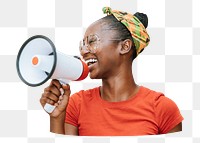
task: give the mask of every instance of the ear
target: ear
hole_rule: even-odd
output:
[[[128,53],[131,49],[133,43],[132,42],[130,39],[125,39],[127,40],[122,41],[122,44],[120,48],[120,54],[124,54]]]

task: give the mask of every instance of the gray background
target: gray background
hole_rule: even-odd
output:
[[[74,1],[58,0],[0,0],[0,87],[1,91],[0,96],[0,142],[5,143],[11,143],[15,142],[26,143],[60,143],[64,142],[77,143],[137,143],[175,143],[179,142],[184,143],[200,143],[200,137],[200,73],[200,0],[125,0],[121,1],[111,0],[72,0]],[[133,69],[134,77],[137,83],[163,93],[176,102],[184,117],[183,132],[166,135],[131,137],[76,137],[56,135],[49,132],[49,116],[44,112],[39,103],[39,99],[43,90],[48,84],[48,82],[39,87],[28,87],[21,82],[17,75],[16,68],[16,58],[18,51],[25,40],[31,36],[40,34],[48,36],[55,44],[57,49],[66,54],[75,55],[79,55],[78,48],[79,41],[82,37],[85,30],[89,24],[104,16],[101,10],[105,6],[109,6],[115,9],[126,11],[132,13],[138,11],[146,13],[149,18],[149,22],[148,31],[152,40],[149,45],[137,59],[133,63]],[[79,91],[81,89],[86,89],[100,85],[100,81],[87,79],[81,82],[71,82],[72,93]]]

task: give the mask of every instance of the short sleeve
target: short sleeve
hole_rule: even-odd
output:
[[[157,97],[155,101],[155,115],[157,123],[158,123],[159,131],[160,134],[165,134],[167,133],[177,125],[181,122],[182,122],[183,118],[180,112],[180,111],[175,103],[175,102],[170,99],[166,97],[162,94],[159,94],[161,95]]]
[[[78,127],[78,120],[80,111],[81,95],[80,96],[81,92],[78,93],[76,93],[70,96],[69,102],[67,107],[66,112],[65,122],[75,126]]]

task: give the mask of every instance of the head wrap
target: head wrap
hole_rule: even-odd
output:
[[[113,10],[109,7],[105,7],[101,10],[103,10],[104,14],[111,15],[111,14],[119,21],[126,26],[126,27],[130,32],[134,42],[136,49],[137,55],[141,52],[142,52],[145,47],[149,44],[150,38],[146,30],[146,29],[139,19],[135,16],[126,12],[119,11],[117,10]]]

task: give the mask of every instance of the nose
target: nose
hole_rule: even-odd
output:
[[[81,48],[80,47],[79,51],[82,57],[83,56],[86,54],[90,53],[90,52],[87,46],[85,46]]]

